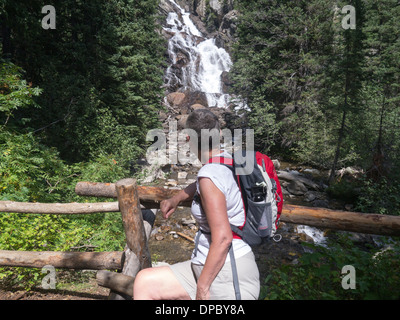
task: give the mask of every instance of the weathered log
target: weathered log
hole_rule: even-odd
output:
[[[62,252],[43,251],[41,252],[27,251],[16,251],[0,250],[0,266],[18,267],[41,268],[47,265],[53,266],[56,268],[79,269],[91,269],[95,270],[110,269],[114,269],[118,270],[121,269],[122,252]]]
[[[141,269],[151,267],[151,259],[147,244],[147,239],[141,210],[139,200],[136,182],[136,179],[124,179],[116,183],[116,188],[118,197],[119,207],[121,212],[126,238],[126,242],[129,249],[135,253],[139,260]]]
[[[362,233],[371,234],[395,236],[400,236],[400,217],[398,216],[383,215],[379,214],[368,214],[353,212],[334,210],[322,208],[305,207],[294,205],[284,205],[281,217],[281,221],[318,227]]]
[[[117,292],[126,296],[132,296],[133,290],[133,285],[135,278],[121,273],[117,273],[104,270],[99,270],[96,275],[97,285],[111,289],[113,292]]]
[[[159,203],[163,200],[167,199],[171,197],[181,190],[172,190],[164,188],[151,186],[137,186],[138,194],[140,199],[140,203],[147,208],[159,208]],[[79,195],[83,196],[104,197],[116,198],[117,196],[114,183],[104,183],[82,182],[78,182],[75,188],[75,192]],[[182,203],[182,206],[191,206],[191,201]]]
[[[117,198],[117,193],[115,187],[115,183],[107,183],[85,182],[78,182],[76,185],[75,189],[75,193],[79,195],[88,196],[98,197],[102,197]]]
[[[0,212],[28,213],[43,214],[88,214],[102,212],[118,212],[119,210],[118,202],[87,203],[34,203],[24,202],[4,201],[0,201]]]
[[[375,214],[368,214],[352,212],[326,209],[291,205],[284,204],[280,221],[298,224],[303,224],[317,227],[326,228],[363,233],[396,236],[400,236],[400,216],[394,216]],[[154,200],[152,208],[159,207],[159,202],[171,197],[181,190],[170,190],[159,187],[138,186],[138,191],[142,203],[142,197],[146,199],[150,203]],[[83,188],[91,195],[91,189],[93,184],[86,182],[81,182],[76,186],[80,185],[79,190]],[[109,186],[105,187],[100,183],[95,185],[96,188],[104,190],[103,195],[112,196],[111,193],[107,193]],[[190,207],[192,202],[188,201],[180,204],[182,206]]]
[[[117,182],[115,185],[119,206],[121,212],[126,238],[126,247],[124,253],[124,260],[122,274],[134,277],[142,269],[151,267],[151,259],[148,247],[147,240],[146,229],[144,224],[142,212],[140,206],[139,198],[136,181],[135,179],[124,179]],[[133,290],[129,295],[119,294],[111,290],[109,297],[110,300],[127,300],[132,298]]]
[[[126,246],[123,253],[122,264],[122,275],[129,276],[134,278],[141,269],[140,262],[136,254],[132,251]],[[116,290],[112,287],[110,287],[111,291],[109,295],[109,300],[130,300],[133,295],[133,283],[132,285],[132,290],[127,292],[121,292],[120,290]],[[143,221],[146,235],[146,239],[149,239],[151,233],[152,227],[147,221]]]

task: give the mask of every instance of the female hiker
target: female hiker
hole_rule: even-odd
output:
[[[180,202],[193,199],[191,211],[199,226],[199,230],[196,236],[196,247],[190,260],[169,266],[156,267],[141,270],[136,276],[133,293],[134,299],[160,300],[187,299],[234,300],[240,289],[240,298],[245,300],[258,299],[260,286],[259,279],[259,273],[251,247],[238,237],[233,235],[230,225],[242,226],[245,221],[243,205],[239,188],[230,169],[220,164],[208,163],[199,170],[196,182],[190,185],[173,197],[160,203],[160,208],[164,218],[168,218],[176,209]],[[212,112],[206,109],[200,109],[190,113],[185,127],[194,130],[199,138],[197,146],[195,141],[189,141],[193,147],[198,147],[198,158],[207,160],[216,156],[231,157],[228,153],[219,151],[219,142],[214,149],[211,139],[207,137],[206,148],[201,148],[201,129],[220,131],[218,119]],[[231,258],[236,265],[237,274],[236,291],[232,265]]]

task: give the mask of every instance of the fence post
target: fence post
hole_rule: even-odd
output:
[[[119,206],[122,217],[124,229],[126,237],[126,245],[123,256],[123,262],[122,273],[129,276],[134,277],[142,269],[151,267],[151,259],[149,251],[142,213],[139,200],[136,181],[135,179],[122,179],[115,184]],[[110,293],[109,299],[116,300],[124,300],[132,298],[112,291]]]

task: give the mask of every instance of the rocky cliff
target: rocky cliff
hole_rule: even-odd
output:
[[[232,44],[235,40],[236,26],[237,28],[236,22],[238,13],[234,8],[234,0],[176,0],[175,2],[188,12],[190,12],[192,20],[200,31],[208,37],[212,37],[216,39],[216,44],[229,52]],[[160,12],[162,16],[167,17],[168,13],[171,12],[173,6],[169,0],[161,0],[160,5]]]

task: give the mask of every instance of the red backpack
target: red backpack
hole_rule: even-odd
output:
[[[282,191],[277,174],[272,161],[267,155],[257,152],[256,153],[247,151],[242,153],[240,160],[237,154],[233,154],[233,158],[215,157],[209,160],[209,163],[218,163],[227,166],[233,173],[240,189],[245,213],[245,222],[241,227],[230,225],[235,238],[241,238],[250,245],[256,245],[261,243],[264,239],[268,240],[274,236],[278,227],[283,205],[283,198]],[[247,163],[250,159],[254,163]]]

